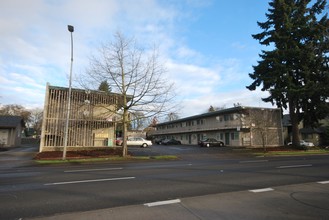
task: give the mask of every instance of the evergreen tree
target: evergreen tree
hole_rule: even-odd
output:
[[[101,91],[107,92],[111,92],[110,86],[109,85],[107,81],[105,80],[101,82],[98,89]]]
[[[269,4],[270,8],[266,14],[268,20],[265,22],[257,22],[263,32],[253,35],[254,39],[258,40],[261,45],[269,46],[274,49],[270,51],[263,51],[260,55],[261,61],[258,61],[258,65],[253,66],[254,72],[248,75],[254,80],[247,88],[253,90],[262,85],[262,91],[268,91],[270,95],[262,100],[274,104],[280,108],[289,109],[292,125],[292,137],[293,145],[299,145],[299,137],[298,124],[302,120],[308,125],[313,126],[322,118],[328,114],[329,81],[328,64],[328,38],[329,22],[326,14],[321,16],[322,13],[326,6],[326,0],[317,0],[313,5],[309,6],[312,0],[272,0]]]

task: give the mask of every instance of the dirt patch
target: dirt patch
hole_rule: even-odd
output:
[[[91,150],[71,151],[67,151],[66,154],[66,158],[69,159],[75,159],[96,158],[102,158],[114,156],[121,156],[122,154],[122,149],[118,148],[114,148],[116,149],[103,149]],[[51,159],[54,160],[58,159],[62,159],[63,155],[63,151],[50,151],[46,152],[41,152],[36,155],[34,159],[37,160],[47,160]],[[129,156],[129,151],[128,154]]]

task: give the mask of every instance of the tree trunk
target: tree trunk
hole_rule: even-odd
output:
[[[128,110],[126,109],[124,109],[123,116],[123,121],[122,126],[123,124],[123,131],[122,129],[123,134],[123,138],[122,151],[122,157],[126,157],[128,153],[127,146],[127,128],[128,114]]]
[[[298,124],[299,126],[298,112],[296,112],[296,108],[292,100],[291,102],[290,100],[289,104],[289,108],[290,118],[292,126],[292,145],[295,146],[299,146],[300,143],[299,138],[299,129]]]

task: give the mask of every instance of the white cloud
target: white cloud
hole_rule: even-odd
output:
[[[208,94],[213,92],[213,88],[219,83],[221,79],[220,75],[216,71],[209,68],[201,67],[196,65],[188,64],[180,64],[173,61],[168,61],[166,65],[168,72],[168,78],[174,81],[178,90],[179,96],[182,97],[187,98],[191,96],[195,96],[197,94],[201,95],[204,94]]]
[[[0,97],[0,104],[21,104],[27,106],[43,107],[45,87],[47,82],[53,85],[67,86],[70,61],[70,34],[67,29],[67,24],[74,25],[74,48],[73,77],[75,78],[83,72],[88,62],[88,56],[95,51],[100,42],[109,42],[112,38],[114,32],[118,30],[129,36],[135,36],[140,44],[158,44],[161,55],[167,60],[168,79],[174,81],[183,104],[182,114],[197,114],[207,110],[210,105],[217,106],[225,105],[230,106],[237,102],[248,105],[258,105],[261,95],[241,88],[241,81],[246,81],[247,74],[242,68],[239,60],[233,58],[225,60],[203,54],[186,43],[183,33],[181,24],[193,17],[192,7],[204,7],[210,4],[209,1],[187,1],[176,3],[154,0],[133,0],[117,1],[99,0],[95,1],[87,0],[60,0],[56,1],[40,0],[23,1],[19,0],[2,0],[0,11]],[[237,42],[232,45],[241,49],[245,46]],[[186,7],[182,10],[182,5]],[[232,88],[236,88],[234,93]]]
[[[184,117],[207,112],[210,106],[217,107],[222,107],[229,108],[234,106],[234,104],[239,103],[243,106],[262,107],[271,107],[269,108],[276,107],[271,105],[271,103],[266,103],[261,100],[261,97],[267,97],[268,93],[257,90],[252,92],[246,89],[245,90],[241,89],[242,90],[238,90],[230,92],[213,93],[211,94],[199,96],[191,99],[186,99],[182,101],[182,106],[188,106],[181,110],[179,114]]]

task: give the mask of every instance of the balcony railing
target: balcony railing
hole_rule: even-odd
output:
[[[155,135],[173,134],[184,133],[204,132],[208,131],[225,130],[229,130],[241,128],[247,128],[249,127],[244,125],[239,121],[233,121],[235,122],[225,123],[214,123],[207,125],[208,124],[203,125],[199,125],[189,126],[182,127],[178,125],[170,128],[160,129],[155,130],[153,133]]]

